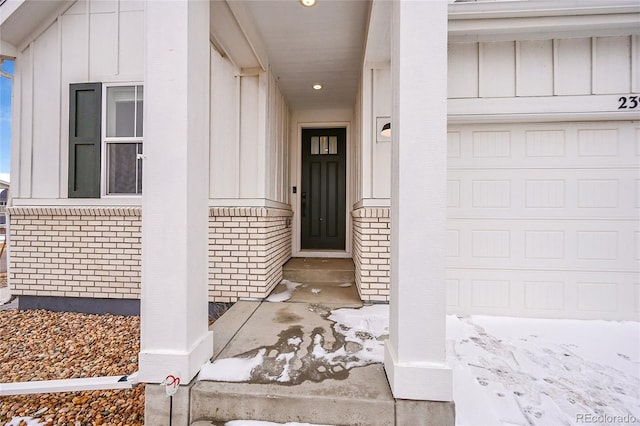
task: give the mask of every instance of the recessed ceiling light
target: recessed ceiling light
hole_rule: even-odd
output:
[[[314,90],[318,90],[322,89],[323,86],[320,84],[317,83],[312,86]]]
[[[316,1],[317,0],[299,0],[302,5],[306,7],[310,7],[315,5]]]

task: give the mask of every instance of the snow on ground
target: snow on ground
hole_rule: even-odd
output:
[[[19,426],[21,421],[25,422],[27,426],[33,426],[44,425],[44,423],[40,423],[40,419],[36,419],[31,417],[13,417],[11,421],[11,422],[6,423],[5,426]]]
[[[626,424],[640,424],[640,323],[627,321],[595,321],[476,316],[462,318],[447,316],[447,361],[453,371],[453,388],[456,407],[456,426],[541,426],[595,424],[619,425]],[[303,355],[321,360],[329,365],[339,362],[346,369],[383,361],[383,339],[388,333],[388,305],[374,305],[356,309],[344,308],[331,311],[328,317],[336,334],[344,337],[344,344],[335,350],[325,348],[320,334],[312,335],[312,352]],[[254,357],[221,359],[202,367],[199,380],[248,381],[265,360],[265,348],[256,351]],[[288,351],[277,354],[283,367],[273,381],[287,384],[296,372],[291,370],[292,360],[304,346],[301,335],[285,339]],[[226,424],[230,426],[272,426],[276,423],[238,420]],[[40,424],[37,419],[24,418],[29,426]],[[22,418],[15,418],[7,425],[17,426]],[[287,422],[286,426],[300,426],[305,424]],[[289,291],[293,291],[298,283],[290,283]]]
[[[593,424],[640,424],[640,322],[541,319],[477,316],[462,318],[447,316],[447,361],[453,371],[456,424],[460,426],[502,426],[525,425],[537,426]],[[310,356],[329,365],[338,364],[347,369],[384,361],[383,339],[388,333],[388,305],[374,305],[356,309],[343,308],[331,311],[329,317],[335,333],[344,336],[344,345],[333,349],[325,348],[321,333],[311,336],[313,344]],[[262,349],[252,358],[236,358],[219,360],[204,367],[219,371],[210,380],[247,381],[253,367],[260,363],[263,353]],[[284,384],[293,375],[290,367],[293,352],[282,353],[284,370],[273,379]],[[296,352],[302,348],[300,337],[287,342]],[[234,359],[241,367],[233,366]]]
[[[302,284],[294,282],[284,279],[279,283],[286,286],[286,290],[276,294],[274,293],[268,296],[265,300],[269,302],[283,302],[289,300],[292,296],[293,293],[297,287]]]
[[[448,363],[453,369],[457,425],[531,425],[630,424],[640,423],[640,324],[636,322],[555,320],[476,316],[460,319],[449,315],[447,319],[448,351]]]
[[[240,357],[220,359],[214,361],[213,363],[209,362],[202,366],[198,376],[198,380],[224,381],[229,382],[235,382],[250,381],[252,370],[263,363],[264,357],[266,350],[262,348],[253,358],[240,358]]]
[[[333,341],[327,341],[323,330],[313,329],[308,336],[304,336],[301,326],[294,326],[292,330],[287,330],[297,335],[285,338],[286,344],[277,343],[272,346],[264,346],[235,357],[218,359],[212,362],[207,362],[201,369],[197,380],[267,383],[275,382],[290,384],[298,384],[306,380],[319,381],[339,376],[345,379],[352,368],[384,362],[384,338],[388,333],[388,307],[384,305],[373,305],[357,309],[343,308],[327,312],[328,318],[333,323],[332,327]],[[305,339],[311,343],[310,347],[304,344]]]
[[[327,318],[334,322],[334,330],[344,336],[347,343],[344,347],[349,353],[348,361],[343,366],[348,370],[355,367],[384,362],[384,342],[382,338],[388,336],[388,305],[371,305],[356,309],[350,308],[344,308],[331,311],[331,315]],[[334,363],[336,356],[345,356],[344,351],[337,351],[333,353],[326,352],[322,347],[316,344],[314,348],[314,353],[318,357],[325,357],[330,363]],[[353,343],[353,349],[349,350],[348,342]]]

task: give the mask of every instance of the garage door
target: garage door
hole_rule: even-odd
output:
[[[567,318],[634,319],[640,318],[640,225],[640,122],[594,122],[459,125],[449,127],[448,140],[449,159],[447,284],[449,312],[461,314],[487,314]]]

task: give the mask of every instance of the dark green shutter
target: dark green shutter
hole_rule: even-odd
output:
[[[101,120],[102,92],[101,83],[82,83],[80,84],[70,84],[69,109],[69,181],[68,194],[69,198],[100,198],[101,144]]]

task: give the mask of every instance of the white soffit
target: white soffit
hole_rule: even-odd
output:
[[[391,45],[391,2],[383,0],[374,0],[372,3],[368,29],[367,27],[367,37],[365,53],[365,63],[373,67],[379,66],[386,67],[390,67]]]
[[[0,5],[0,37],[2,41],[17,47],[23,43],[28,37],[41,26],[49,24],[56,17],[58,13],[61,13],[73,4],[73,1],[65,0],[32,1],[22,0],[8,0]]]
[[[222,50],[218,53],[228,57],[234,64],[240,68],[255,68],[262,67],[248,40],[244,32],[226,1],[212,1],[210,5],[210,23],[212,42],[217,50]]]
[[[346,1],[342,0],[319,0],[314,7],[303,7],[298,1],[290,0],[243,1],[247,11],[252,15],[255,26],[269,57],[269,64],[277,79],[281,90],[292,109],[311,109],[352,108],[360,79],[367,22],[369,17],[370,2],[365,0]],[[323,84],[323,89],[318,91],[311,89],[314,83]]]

